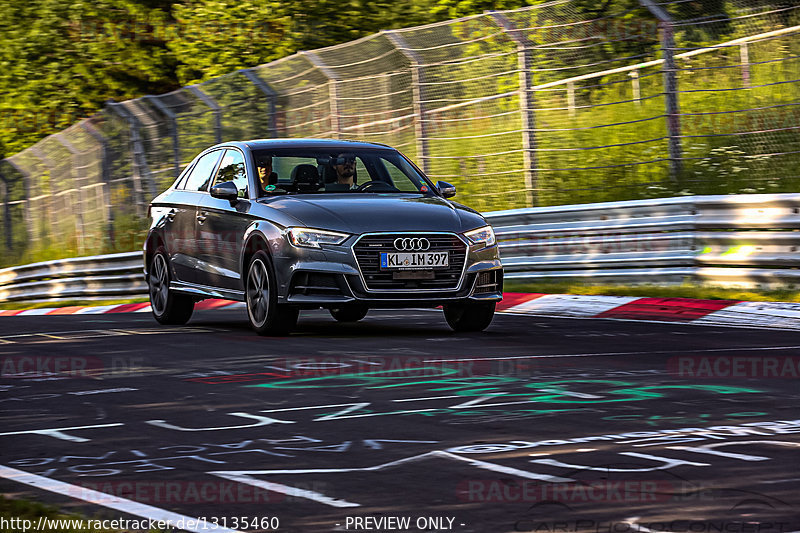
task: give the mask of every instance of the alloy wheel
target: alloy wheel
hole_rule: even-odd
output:
[[[269,277],[265,265],[261,259],[257,259],[252,262],[248,275],[247,294],[248,311],[255,326],[260,327],[266,322],[269,311]]]
[[[167,303],[168,293],[168,279],[166,262],[162,254],[158,253],[154,258],[151,267],[150,280],[150,288],[149,286],[151,304],[156,314],[161,316],[165,312]]]

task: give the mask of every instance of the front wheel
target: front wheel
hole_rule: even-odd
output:
[[[247,273],[245,292],[248,317],[251,326],[259,335],[286,335],[295,327],[299,313],[299,308],[277,304],[277,285],[271,262],[267,254],[260,250],[253,257],[249,265]]]
[[[445,304],[443,307],[446,320],[449,325],[454,331],[461,332],[477,332],[482,331],[488,327],[492,321],[494,315],[496,302],[464,302],[462,303]]]
[[[356,322],[364,318],[368,311],[368,307],[358,304],[348,304],[341,307],[330,309],[330,313],[334,319],[340,322]]]
[[[193,312],[194,302],[190,296],[175,293],[169,290],[169,282],[170,278],[167,258],[163,248],[158,248],[151,262],[148,277],[148,286],[152,313],[159,323],[167,325],[182,325],[188,322]]]

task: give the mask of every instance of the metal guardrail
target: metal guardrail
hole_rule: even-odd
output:
[[[509,210],[486,213],[485,217],[495,228],[507,279],[536,281],[574,279],[610,282],[668,284],[695,282],[724,286],[785,286],[800,283],[800,194],[692,196],[674,198]],[[43,262],[0,270],[0,301],[19,301],[140,297],[146,295],[146,285],[142,277],[141,251]]]
[[[513,210],[489,213],[485,215],[496,231],[507,279],[551,280],[586,279],[631,283],[668,283],[699,282],[721,286],[751,287],[796,284],[800,278],[800,194],[692,196],[674,198]]]
[[[142,252],[128,252],[125,253],[73,258],[29,264],[0,270],[0,301],[38,301],[76,299],[86,300],[142,297],[147,294],[147,288],[142,275]]]

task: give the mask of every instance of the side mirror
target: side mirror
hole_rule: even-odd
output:
[[[443,197],[448,198],[452,197],[456,195],[456,187],[449,183],[440,181],[436,184],[439,191]]]
[[[234,204],[238,199],[238,190],[235,184],[229,180],[215,185],[211,188],[210,193],[212,197],[227,200]]]

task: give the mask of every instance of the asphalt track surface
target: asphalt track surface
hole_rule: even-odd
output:
[[[287,338],[261,338],[249,331],[243,309],[198,312],[186,327],[159,327],[148,313],[84,316],[9,317],[0,320],[0,466],[2,492],[108,518],[152,515],[200,517],[238,531],[271,530],[300,532],[355,531],[571,531],[613,533],[640,531],[755,533],[800,531],[800,391],[797,374],[800,332],[601,320],[581,320],[498,315],[486,333],[452,334],[438,310],[372,311],[359,324],[338,324],[324,311],[302,313],[297,333]]]

